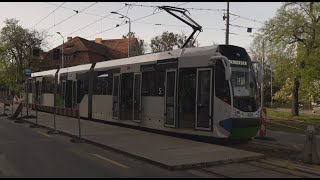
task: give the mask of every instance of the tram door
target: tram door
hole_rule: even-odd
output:
[[[36,88],[36,81],[34,81],[36,80],[32,81],[32,104],[36,104],[37,91]]]
[[[35,84],[35,91],[36,89],[35,94],[35,103],[39,105],[40,105],[41,101],[39,100],[41,100],[41,96],[42,82],[40,81],[36,81]]]
[[[135,74],[134,75],[134,86],[133,91],[134,89],[133,96],[133,120],[137,120],[140,121],[141,119],[141,80],[142,75],[141,73],[137,73]]]
[[[204,68],[202,69],[197,69],[197,73],[196,92],[196,121],[196,129],[200,129],[207,130],[211,129],[211,124],[212,118],[211,111],[212,91],[212,69],[208,68]]]
[[[123,120],[132,120],[133,118],[133,105],[134,101],[133,100],[133,86],[134,80],[133,82],[134,74],[132,73],[123,73],[122,75],[121,73],[120,88],[120,119]]]
[[[66,107],[66,101],[65,103],[66,99],[65,101],[66,97],[66,81],[64,80],[63,79],[62,84],[61,90],[63,105],[63,107]]]
[[[68,80],[66,81],[65,92],[65,107],[68,108],[72,108],[73,106],[73,82],[72,80]]]
[[[112,106],[113,113],[113,117],[119,119],[119,92],[120,86],[119,88],[120,84],[120,76],[119,74],[115,74],[113,77],[113,108]]]
[[[72,84],[72,107],[74,108],[78,108],[76,107],[77,105],[77,81],[73,81]]]
[[[165,126],[171,127],[175,127],[176,113],[176,73],[177,75],[176,70],[166,70],[165,89]]]

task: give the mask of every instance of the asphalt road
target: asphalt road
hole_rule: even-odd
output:
[[[20,124],[15,123],[3,117],[0,117],[0,177],[8,177],[33,178],[43,177],[47,178],[56,177],[60,178],[63,177],[69,178],[90,177],[96,178],[101,177],[160,177],[189,178],[198,176],[188,171],[172,171],[135,159],[126,156],[122,154],[107,150],[85,143],[71,143],[69,137],[62,135],[48,135],[46,130],[42,128],[30,128],[28,123]]]

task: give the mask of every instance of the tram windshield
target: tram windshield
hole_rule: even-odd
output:
[[[232,67],[232,72],[231,81],[233,89],[234,103],[234,107],[242,111],[248,112],[257,111],[259,107],[259,99],[255,77],[255,75],[252,66],[249,67],[251,68],[245,67]]]

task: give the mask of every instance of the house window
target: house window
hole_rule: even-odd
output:
[[[73,55],[64,55],[64,59],[65,61],[72,60],[73,59]]]

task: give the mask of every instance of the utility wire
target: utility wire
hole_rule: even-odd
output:
[[[41,22],[45,19],[50,15],[53,13],[62,6],[65,2],[61,3],[63,4],[57,5],[59,7],[56,8],[50,13],[45,17],[38,22],[34,25],[30,28],[32,28],[39,24]]]
[[[163,12],[165,10],[161,10],[157,12],[153,12],[152,14],[145,16],[142,17],[134,20],[132,21],[131,22],[131,23],[145,18],[152,16],[159,13]],[[107,29],[98,33],[93,34],[89,36],[85,37],[86,38],[97,35],[98,34],[100,34],[111,30],[119,27],[125,25],[123,24],[121,25]],[[191,2],[185,2],[187,3],[183,3],[176,6],[177,7],[181,6],[185,4],[189,3]]]
[[[220,11],[220,10],[224,11],[227,9],[212,9],[198,8],[185,8],[183,9],[197,10],[201,10],[216,11]],[[157,8],[158,6],[145,5],[137,4],[135,5],[126,3],[126,5],[138,6],[143,7],[148,7]]]
[[[84,12],[78,12],[81,13],[85,14],[99,17],[104,17],[101,15],[95,14]],[[77,11],[74,9],[62,6],[59,8],[69,9],[67,10]],[[43,2],[45,3],[56,6],[60,6],[49,2]]]
[[[239,25],[233,24],[229,24],[230,26],[242,28],[246,28],[259,29],[257,28],[247,27]]]
[[[249,21],[258,22],[256,23],[265,24],[263,22],[252,19],[238,15],[237,14],[229,13],[230,15],[237,16],[239,18],[244,19]]]
[[[111,14],[111,13],[107,15],[102,17],[102,18],[99,19],[95,21],[80,28],[66,35],[67,36],[79,31],[84,29],[102,20],[109,17]],[[121,8],[115,11],[117,12],[121,10],[126,7],[126,5]],[[61,38],[54,40],[49,43],[51,43],[60,39]],[[117,20],[121,21],[122,20],[116,19]]]
[[[166,26],[181,27],[186,27],[186,28],[190,26],[179,25],[165,24],[158,23],[154,24],[156,23],[141,22],[136,22],[134,23],[146,24],[158,26]],[[219,30],[223,30],[224,32],[224,29],[213,28],[209,27],[205,28],[207,27],[203,27],[203,29],[208,29]]]
[[[57,24],[45,30],[47,31],[52,28],[58,25],[71,18],[79,13],[79,11],[75,10],[73,10],[77,13],[75,14],[74,14],[65,19],[61,21]],[[80,12],[82,12],[87,9],[98,3],[99,2],[96,2],[87,7],[81,10]]]

